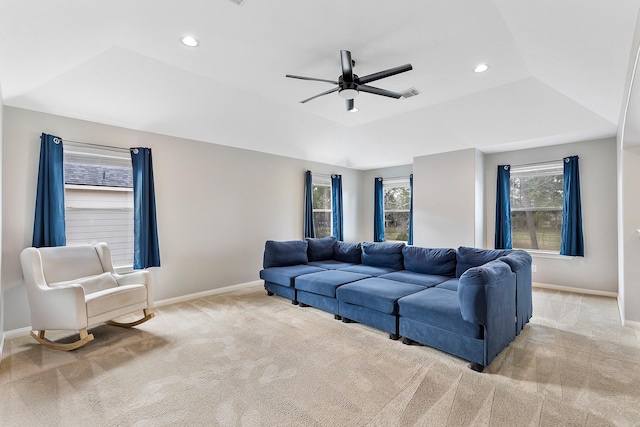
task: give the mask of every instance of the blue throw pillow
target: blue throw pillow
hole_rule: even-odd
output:
[[[464,272],[470,268],[480,266],[486,263],[508,254],[511,250],[495,250],[467,247],[460,246],[456,252],[456,259],[457,263],[456,268],[456,276],[457,278],[461,277]]]
[[[333,248],[335,243],[337,239],[333,236],[322,238],[306,238],[308,245],[307,254],[308,252],[308,260],[311,262],[316,261],[320,261],[329,260],[333,259]]]
[[[404,269],[402,251],[406,244],[402,243],[382,243],[364,242],[362,245],[362,264],[377,267],[391,268],[396,270],[400,270]]]
[[[361,264],[361,255],[362,251],[360,243],[346,243],[341,241],[337,241],[333,248],[333,257],[335,260],[348,263]]]
[[[307,241],[302,240],[282,241],[276,241],[268,240],[265,245],[265,249],[263,261],[263,268],[286,266],[302,264],[307,264],[308,260],[307,251],[308,245]]]
[[[425,248],[413,246],[405,246],[402,251],[404,262],[404,269],[418,273],[454,277],[456,273],[456,253],[455,249],[447,248]]]

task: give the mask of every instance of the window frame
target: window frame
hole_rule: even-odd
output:
[[[330,176],[316,175],[312,175],[312,196],[316,187],[322,186],[329,188],[329,209],[323,208],[317,208],[314,206],[312,206],[312,213],[315,221],[315,213],[329,213],[329,234],[326,236],[318,236],[317,233],[318,229],[314,221],[314,232],[317,238],[329,237],[334,235],[333,231],[333,216],[332,184]]]
[[[70,244],[94,244],[100,241],[106,241],[110,246],[112,252],[113,268],[118,272],[133,271],[134,243],[134,218],[133,181],[124,183],[120,186],[87,184],[81,184],[67,175],[67,165],[71,163],[77,163],[83,159],[96,159],[96,163],[88,162],[100,168],[100,160],[104,161],[103,165],[130,167],[132,175],[133,167],[128,149],[123,149],[99,146],[99,147],[90,144],[74,143],[65,145],[63,164],[65,173],[64,185],[65,199],[65,222],[79,211],[90,212],[108,212],[112,214],[119,211],[127,213],[127,219],[119,218],[120,221],[127,221],[118,231],[126,230],[125,251],[116,249],[119,245],[113,242],[113,237],[108,237],[108,233],[104,229],[105,238],[100,237],[82,242],[80,238],[69,234],[69,223],[66,228],[67,239]],[[104,193],[106,200],[96,200],[100,193]],[[119,263],[118,259],[127,259]]]
[[[408,243],[409,239],[409,225],[411,212],[410,205],[411,207],[410,176],[405,178],[395,178],[383,179],[382,183],[383,191],[383,211],[384,225],[385,241],[389,242]],[[407,240],[388,239],[389,233],[388,234],[386,215],[388,213],[392,213],[394,212],[407,213]],[[387,210],[385,192],[389,188],[406,188],[409,192],[409,203],[407,209],[399,209]]]
[[[564,185],[564,163],[562,159],[521,165],[510,165],[510,181],[509,185],[510,197],[510,208],[512,248],[523,250],[537,256],[561,257],[560,253],[561,245],[561,240],[559,240],[557,249],[546,249],[522,248],[517,246],[514,236],[514,223],[513,212],[541,212],[545,211],[550,212],[556,212],[558,222],[555,226],[558,230],[559,239],[561,238],[563,203],[561,198],[559,206],[544,206],[525,208],[514,208],[514,187],[513,183],[514,175],[535,176],[560,176],[560,183],[558,191],[562,194]],[[539,233],[536,232],[536,238]],[[529,175],[525,174],[529,171]]]

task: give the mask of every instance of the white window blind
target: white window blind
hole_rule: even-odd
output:
[[[82,244],[93,244],[103,241],[107,243],[111,250],[113,264],[117,267],[129,266],[133,265],[133,203],[132,170],[130,155],[128,151],[79,145],[65,146],[65,212],[67,245]]]

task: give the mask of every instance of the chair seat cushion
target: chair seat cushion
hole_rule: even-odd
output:
[[[479,339],[483,339],[483,326],[465,321],[462,317],[459,300],[457,292],[452,292],[449,290],[436,287],[427,289],[404,297],[398,300],[398,313],[401,317],[405,317],[431,325],[446,330],[470,337]]]
[[[397,306],[396,301],[400,298],[405,296],[426,289],[423,286],[374,277],[361,280],[341,286],[336,290],[336,295],[339,301],[372,309],[383,313],[392,314],[397,314]]]
[[[131,305],[147,301],[147,290],[145,285],[124,285],[108,289],[103,290],[89,294],[85,298],[87,306],[87,316],[90,318],[114,310]]]
[[[59,287],[68,286],[73,284],[77,284],[81,285],[84,291],[85,295],[104,290],[118,287],[118,284],[116,280],[110,272],[106,272],[102,274],[85,277],[63,282],[50,283],[49,287]]]
[[[308,292],[335,298],[336,294],[336,290],[339,286],[367,278],[372,277],[364,274],[333,270],[326,271],[302,275],[295,278],[295,285],[296,289]]]
[[[266,281],[274,283],[283,286],[294,287],[294,281],[295,277],[305,274],[313,273],[322,271],[326,271],[321,268],[304,264],[305,265],[298,265],[279,267],[273,267],[264,269],[260,271],[260,278]]]
[[[420,285],[428,287],[432,287],[450,279],[450,277],[438,275],[417,273],[409,270],[403,270],[390,273],[379,276],[381,278]]]

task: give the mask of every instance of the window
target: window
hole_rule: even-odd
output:
[[[561,244],[564,175],[562,161],[522,166],[512,166],[510,174],[511,230],[513,248],[540,250],[559,252]]]
[[[332,235],[332,196],[331,181],[329,177],[321,177],[313,176],[312,181],[313,215],[315,231],[315,237],[320,238],[327,237]]]
[[[110,246],[114,267],[132,266],[133,262],[133,182],[131,158],[128,151],[84,146],[66,145],[64,153],[66,237],[68,245],[79,244],[93,244],[103,241]]]
[[[410,210],[410,205],[411,199],[409,179],[405,179],[383,180],[384,209],[385,225],[385,239],[388,241],[408,241]]]

